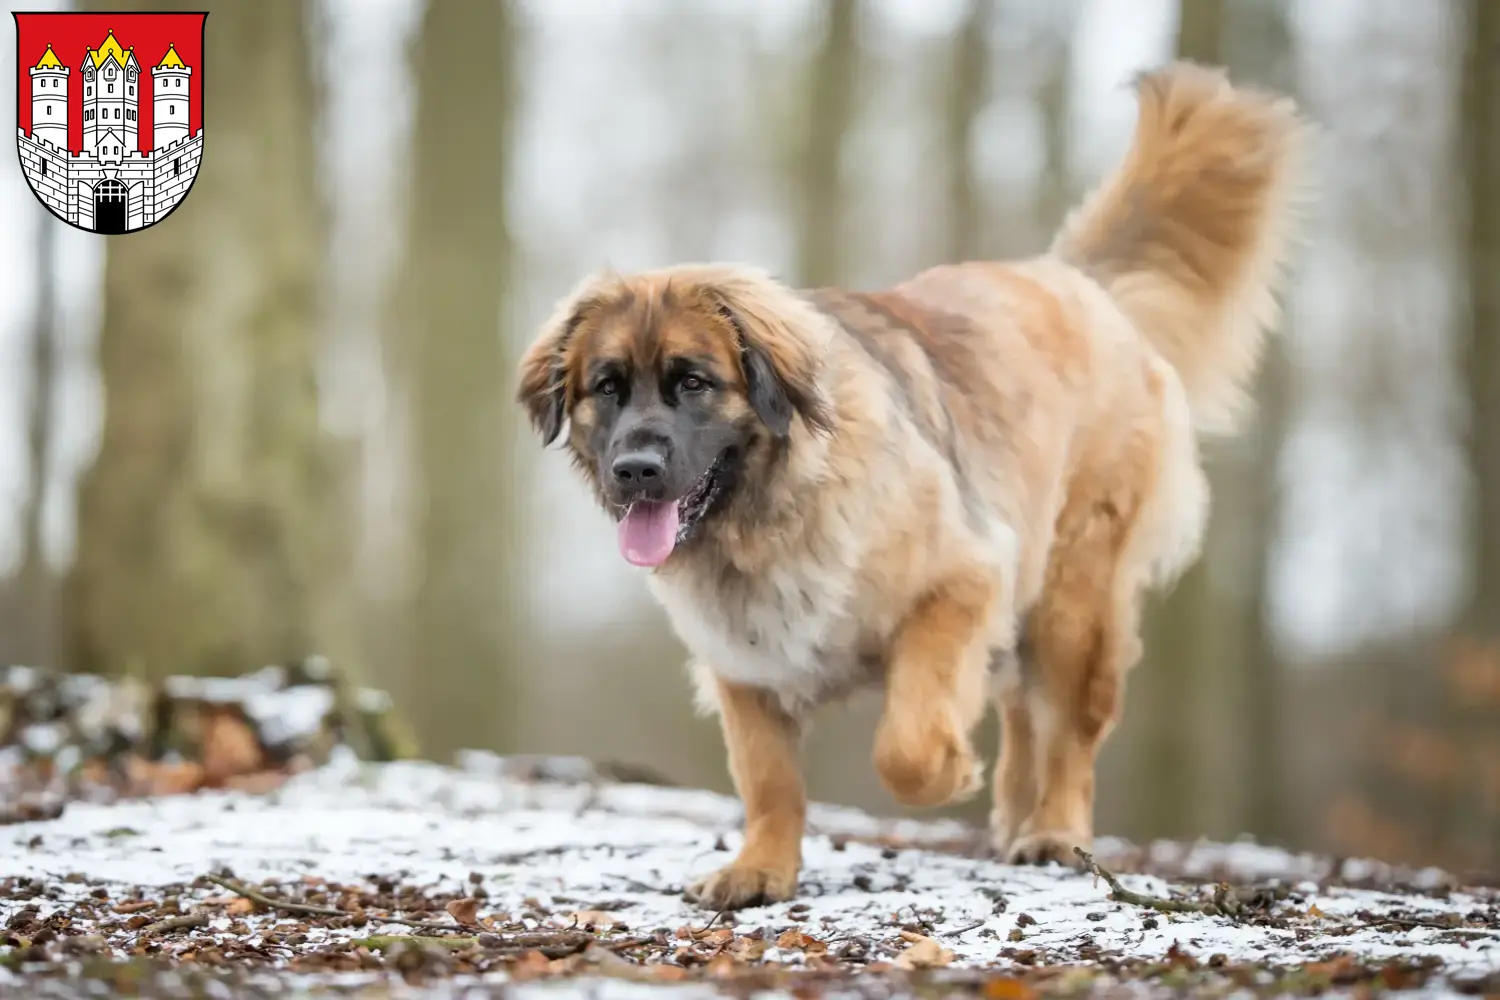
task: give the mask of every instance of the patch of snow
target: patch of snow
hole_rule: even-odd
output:
[[[0,922],[26,904],[59,909],[101,884],[140,887],[149,897],[226,866],[246,882],[313,876],[346,883],[391,876],[428,888],[463,891],[472,872],[483,878],[487,909],[521,912],[529,899],[564,910],[614,904],[611,914],[639,933],[707,924],[709,915],[679,898],[684,883],[728,861],[739,841],[740,805],[731,798],[703,791],[633,785],[516,781],[472,758],[469,770],[412,762],[372,765],[339,754],[328,766],[297,776],[270,795],[215,792],[108,804],[74,804],[57,820],[19,824],[0,832],[0,871],[57,883],[65,873],[80,873],[85,881],[62,884],[58,900],[0,901]],[[791,902],[723,914],[719,923],[743,933],[762,927],[774,935],[793,925],[822,940],[855,935],[889,939],[906,922],[927,923],[960,966],[1007,967],[1024,948],[1049,961],[1076,961],[1098,951],[1122,958],[1161,959],[1173,948],[1207,959],[1294,965],[1346,952],[1366,961],[1428,956],[1455,973],[1485,974],[1500,970],[1500,932],[1365,926],[1361,912],[1441,918],[1495,905],[1481,890],[1454,891],[1441,898],[1319,886],[1315,866],[1292,855],[1250,844],[1192,845],[1173,864],[1206,872],[1217,868],[1294,877],[1294,909],[1307,917],[1292,930],[1197,914],[1160,914],[1108,900],[1108,887],[1072,870],[1010,866],[916,846],[886,847],[856,839],[884,837],[920,846],[968,831],[959,824],[880,819],[854,810],[817,804],[812,810],[799,897]],[[1128,889],[1166,896],[1170,886],[1159,877],[1122,875]],[[794,966],[805,959],[800,951],[771,948],[765,958]],[[711,986],[682,985],[682,996],[714,995]],[[376,931],[370,928],[327,930],[328,935],[360,936]],[[615,983],[608,996],[634,996],[627,984]],[[183,903],[217,892],[187,890]],[[536,983],[538,998],[555,987]]]

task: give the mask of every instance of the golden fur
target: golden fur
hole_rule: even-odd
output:
[[[931,806],[973,795],[983,782],[969,735],[993,700],[1004,724],[992,819],[994,847],[1014,862],[1065,861],[1092,837],[1094,755],[1118,718],[1124,675],[1139,658],[1138,607],[1145,588],[1169,583],[1195,558],[1209,503],[1195,433],[1230,429],[1274,313],[1272,281],[1286,251],[1301,122],[1290,101],[1230,85],[1220,72],[1181,62],[1140,77],[1138,129],[1125,163],[1069,217],[1048,254],[1016,263],[972,262],[933,267],[884,292],[798,291],[741,265],[696,265],[590,278],[568,296],[521,363],[521,398],[549,440],[567,417],[569,449],[591,480],[596,412],[581,379],[599,351],[655,357],[691,349],[711,355],[725,386],[716,403],[726,421],[746,427],[742,481],[718,513],[650,575],[649,584],[692,654],[702,702],[720,714],[733,778],[746,806],[745,844],[732,864],[695,884],[690,894],[712,909],[787,898],[796,890],[806,797],[796,757],[801,723],[811,709],[858,686],[883,682],[886,698],[872,757],[881,779],[900,802]],[[753,422],[751,351],[767,356],[793,415],[785,428]]]

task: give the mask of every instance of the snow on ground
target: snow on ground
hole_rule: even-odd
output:
[[[520,956],[529,990],[554,997],[571,988],[544,973],[588,974],[621,997],[688,971],[670,995],[711,995],[738,972],[801,970],[814,975],[892,972],[936,965],[956,983],[1003,975],[1018,987],[1060,967],[1107,970],[1118,980],[1138,970],[1316,966],[1320,975],[1385,967],[1385,985],[1422,984],[1437,990],[1489,979],[1489,991],[1500,985],[1500,895],[1489,889],[1453,889],[1436,873],[1417,873],[1415,887],[1353,888],[1334,876],[1358,879],[1390,870],[1365,862],[1332,871],[1327,863],[1249,844],[1131,849],[1114,841],[1099,844],[1099,862],[1235,881],[1247,910],[1240,918],[1163,912],[1111,900],[1107,884],[1073,870],[1007,866],[954,848],[972,841],[972,830],[955,823],[886,822],[847,808],[813,807],[800,896],[791,902],[714,916],[680,899],[685,882],[727,861],[738,844],[739,803],[707,792],[582,780],[520,780],[496,759],[474,755],[463,769],[411,762],[371,765],[341,758],[264,796],[214,791],[104,805],[72,804],[59,819],[0,829],[0,917],[14,948],[32,946],[35,964],[0,974],[0,990],[65,989],[67,963],[51,953],[77,935],[98,958],[152,955],[169,962],[250,963],[260,975],[343,988],[456,989],[517,974],[512,937],[581,927],[606,931],[585,959]],[[440,933],[382,921],[395,914],[453,925],[446,902],[477,897],[469,931],[485,934],[467,958],[418,968],[415,947],[393,973],[368,939],[379,935]],[[259,910],[220,886],[194,880],[225,871],[278,899],[310,900],[359,915],[356,919]],[[1120,875],[1125,888],[1158,897],[1212,898],[1212,887],[1148,875]],[[616,975],[626,967],[656,971],[649,984]],[[151,928],[174,914],[202,926]],[[1247,888],[1280,877],[1280,892]]]

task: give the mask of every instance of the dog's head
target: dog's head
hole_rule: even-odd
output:
[[[830,409],[818,386],[822,350],[819,322],[801,299],[764,276],[732,269],[699,268],[589,279],[564,301],[521,360],[519,397],[545,444],[554,441],[568,423],[567,445],[606,509],[618,520],[621,555],[636,565],[657,566],[691,540],[702,526],[728,508],[746,479],[767,473],[794,434],[798,420],[814,432],[830,427]]]

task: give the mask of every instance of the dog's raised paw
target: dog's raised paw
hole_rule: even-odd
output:
[[[1053,862],[1066,866],[1078,866],[1079,862],[1074,851],[1075,845],[1087,849],[1090,845],[1090,838],[1081,836],[1062,830],[1046,830],[1022,835],[1011,842],[1006,853],[1006,861],[1011,864],[1026,865],[1043,865]]]
[[[685,897],[706,910],[732,910],[784,901],[796,894],[797,873],[770,869],[731,865],[712,873],[690,885],[684,893]]]
[[[934,807],[963,801],[976,795],[984,786],[984,765],[977,758],[967,740],[949,726],[898,726],[885,719],[877,730],[874,757],[876,770],[886,788],[905,806]]]

